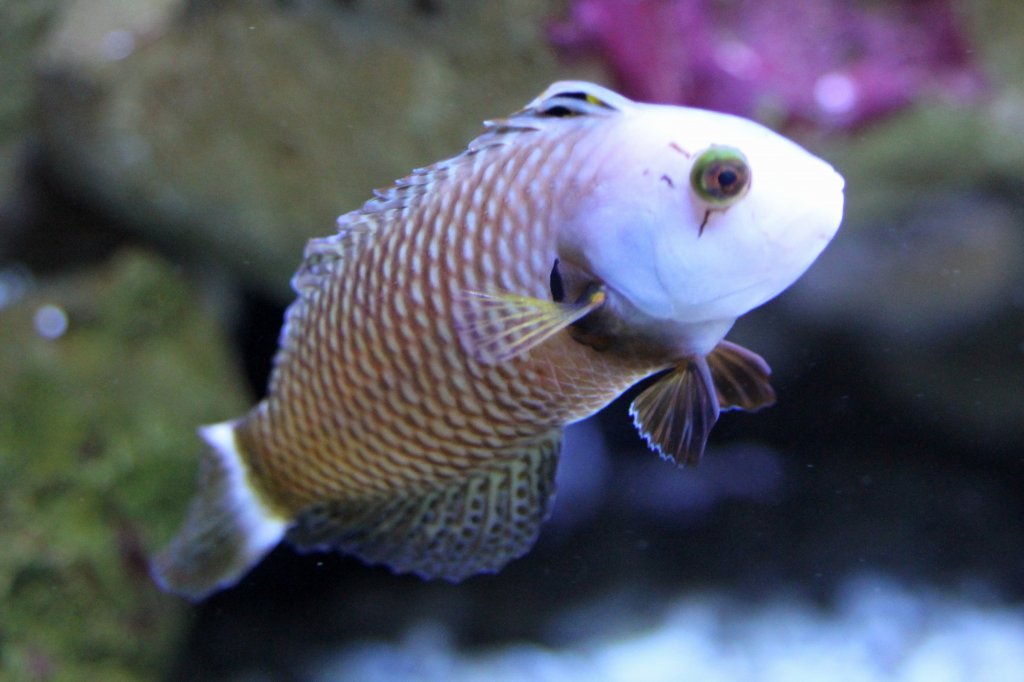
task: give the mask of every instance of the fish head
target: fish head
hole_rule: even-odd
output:
[[[577,147],[582,167],[590,171],[558,239],[564,256],[584,268],[608,287],[611,294],[646,324],[698,325],[723,321],[727,323],[781,293],[809,267],[837,232],[843,214],[843,178],[827,163],[786,138],[754,122],[730,115],[683,107],[618,102],[622,115],[606,117]]]

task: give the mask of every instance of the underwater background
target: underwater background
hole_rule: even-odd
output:
[[[1024,4],[1014,0],[575,0],[290,0],[0,0],[0,680],[634,680],[655,682],[697,680],[1024,680],[1024,44]],[[794,137],[847,177],[847,215],[836,239],[802,280],[778,299],[742,319],[729,338],[757,349],[771,363],[778,404],[755,415],[724,414],[697,469],[677,469],[646,450],[625,412],[636,389],[567,433],[554,512],[534,549],[499,573],[454,585],[399,575],[337,554],[299,554],[282,545],[237,586],[196,605],[158,591],[148,576],[148,556],[170,538],[193,491],[199,444],[194,428],[240,414],[262,394],[304,240],[332,232],[335,218],[409,170],[460,152],[486,119],[509,114],[558,78],[592,79],[639,99],[706,107],[752,117]]]

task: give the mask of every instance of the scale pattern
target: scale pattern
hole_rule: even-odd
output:
[[[561,430],[567,424],[592,414],[657,367],[622,356],[594,351],[563,333],[520,356],[494,364],[475,359],[459,338],[459,309],[470,292],[512,292],[550,300],[549,276],[556,254],[554,225],[567,207],[564,188],[587,177],[573,148],[587,128],[575,132],[539,130],[504,131],[450,162],[416,172],[354,214],[341,218],[339,235],[310,243],[306,266],[294,279],[300,295],[289,310],[267,398],[237,425],[238,441],[266,501],[284,516],[298,519],[288,538],[303,547],[334,546],[395,568],[457,579],[482,570],[495,570],[530,547],[549,509]]]

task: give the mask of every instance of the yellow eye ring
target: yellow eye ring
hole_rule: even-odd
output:
[[[699,198],[716,208],[724,208],[734,203],[744,196],[749,189],[751,182],[751,170],[745,155],[737,149],[727,146],[715,145],[700,154],[693,164],[690,175],[691,187]]]

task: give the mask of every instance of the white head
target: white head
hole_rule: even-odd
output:
[[[778,295],[806,270],[834,236],[842,217],[844,180],[830,165],[783,137],[752,121],[724,114],[683,107],[639,104],[591,84],[566,82],[553,85],[538,101],[563,93],[583,93],[585,106],[605,109],[575,148],[587,181],[573,211],[559,236],[559,250],[592,274],[650,323],[668,322],[675,326],[708,324],[726,329],[740,315]]]

